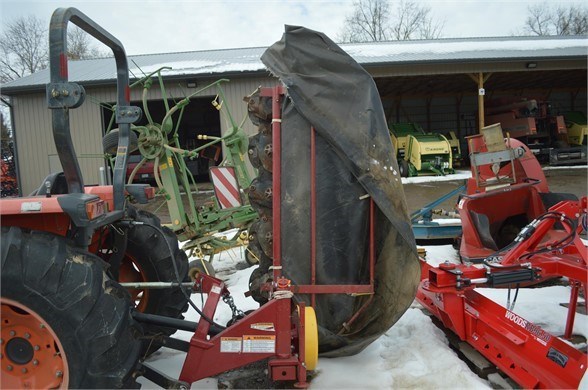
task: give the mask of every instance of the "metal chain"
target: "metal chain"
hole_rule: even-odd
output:
[[[225,303],[229,306],[232,312],[232,317],[233,319],[242,318],[244,317],[244,312],[236,307],[233,297],[229,294],[225,294],[222,298]]]

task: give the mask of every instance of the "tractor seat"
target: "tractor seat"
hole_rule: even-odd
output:
[[[52,195],[63,194],[68,194],[68,188],[66,180],[63,172],[56,172],[48,175],[42,182],[39,188],[32,192],[29,196],[33,196],[44,195],[47,193],[47,187],[45,183],[48,182],[50,183],[50,191]]]

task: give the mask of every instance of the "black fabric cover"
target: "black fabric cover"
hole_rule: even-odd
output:
[[[281,40],[270,47],[262,56],[262,61],[272,73],[278,77],[288,90],[282,107],[281,220],[283,274],[297,284],[310,284],[311,234],[310,203],[310,125],[316,129],[317,237],[317,284],[369,284],[369,198],[375,201],[376,239],[376,292],[372,300],[347,330],[343,326],[371,297],[340,294],[318,295],[316,309],[319,326],[319,347],[322,356],[343,356],[357,353],[391,327],[412,303],[420,277],[420,268],[401,181],[380,98],[373,79],[365,70],[324,34],[300,27],[286,26],[286,31]]]

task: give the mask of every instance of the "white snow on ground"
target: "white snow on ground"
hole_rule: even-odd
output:
[[[458,218],[437,218],[432,221],[440,225],[461,225],[461,220]],[[420,220],[416,222],[418,223],[416,224],[423,224],[426,222],[422,220]]]
[[[358,389],[404,388],[419,389],[490,388],[490,384],[473,373],[461,359],[448,347],[446,337],[421,310],[416,301],[392,328],[362,352],[354,356],[339,358],[319,358],[317,373],[311,384],[312,389]],[[558,304],[569,301],[569,288],[560,286],[520,290],[514,312],[531,321],[555,335],[562,334],[565,325],[566,309]],[[243,297],[248,287],[248,279],[255,267],[246,268],[242,247],[225,252],[213,263],[217,271],[217,276],[225,281],[235,300],[237,307],[244,311],[257,308],[258,304],[250,298]],[[147,360],[152,366],[172,377],[178,379],[186,354],[163,348]],[[459,263],[458,252],[450,245],[425,246],[427,261],[435,266],[446,261]],[[506,303],[506,290],[480,289],[480,292],[502,305]],[[231,313],[227,305],[221,302],[214,317],[215,322],[224,324],[230,319]],[[581,315],[576,315],[575,332],[588,337],[588,317]],[[217,389],[217,381],[212,377],[193,384],[191,388],[204,389]],[[186,320],[198,321],[199,315],[191,307],[186,314]],[[192,333],[179,331],[173,336],[188,341]],[[159,387],[144,378],[139,379],[145,389]],[[201,307],[200,295],[192,295],[192,300]],[[588,389],[588,380],[585,376],[580,389]]]
[[[472,177],[472,172],[468,170],[469,171],[456,171],[450,175],[440,176],[426,176],[404,177],[402,179],[402,184],[428,183],[433,181],[437,182],[438,181],[465,180],[466,180]]]
[[[443,176],[418,176],[414,177],[402,178],[402,184],[413,184],[433,182],[437,182],[459,180],[466,180],[472,177],[472,174],[470,170],[456,170],[454,174],[450,174]],[[544,167],[541,169],[545,171],[556,170],[583,169],[587,169],[586,165],[577,165],[575,166],[550,166]]]
[[[442,176],[418,176],[414,177],[402,178],[402,184],[410,184],[430,182],[436,182],[458,180],[466,180],[472,177],[471,170],[460,170],[455,173]]]
[[[543,172],[544,171],[555,170],[560,170],[579,169],[587,169],[587,165],[575,165],[571,166],[550,166],[542,167]]]
[[[359,354],[350,357],[326,359],[318,359],[318,374],[309,387],[317,389],[371,389],[394,388],[428,389],[455,388],[489,388],[488,383],[477,376],[457,356],[448,346],[444,335],[416,305],[409,309],[391,329]]]

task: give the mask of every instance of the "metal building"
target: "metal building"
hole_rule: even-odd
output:
[[[443,132],[454,131],[460,138],[477,132],[483,118],[477,112],[483,109],[483,98],[513,95],[548,100],[560,111],[587,110],[587,68],[588,40],[584,37],[563,37],[470,38],[347,44],[340,45],[373,76],[379,89],[389,122],[418,122],[426,131]],[[220,78],[231,79],[224,88],[227,106],[238,123],[245,117],[246,107],[242,100],[260,85],[271,86],[277,82],[268,73],[259,59],[265,48],[237,49],[129,56],[130,69],[137,78],[163,67],[172,67],[163,71],[167,93],[178,100]],[[45,84],[49,82],[48,69],[6,84],[2,88],[2,94],[10,97],[12,126],[15,134],[18,178],[22,195],[37,189],[47,174],[61,170],[51,130],[51,116],[46,104]],[[112,104],[115,100],[115,67],[113,58],[104,58],[69,62],[69,79],[83,85],[87,94],[86,104],[71,112],[72,136],[86,184],[94,184],[99,182],[99,168],[105,166],[101,141],[110,113],[101,103]],[[216,95],[214,88],[198,93],[188,107],[187,119],[182,121],[183,141],[187,146],[193,145],[197,134],[223,134],[228,127],[210,103]],[[163,105],[159,88],[153,88],[147,97],[156,112]],[[141,88],[131,91],[131,101],[140,101]],[[251,134],[255,131],[249,121],[244,121],[245,131]]]

